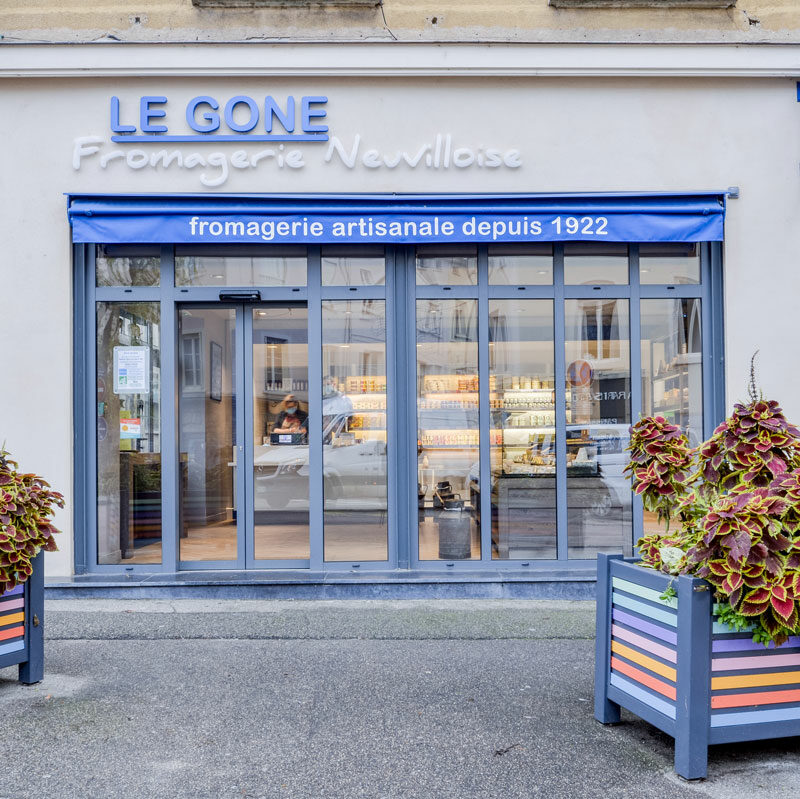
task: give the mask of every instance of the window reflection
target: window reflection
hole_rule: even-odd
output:
[[[376,286],[385,284],[385,260],[383,247],[360,247],[331,246],[321,248],[321,268],[322,286]]]
[[[160,282],[160,247],[149,245],[99,245],[96,247],[95,272],[96,286],[101,287],[158,286]]]
[[[191,246],[177,246],[175,250],[175,273],[177,286],[229,286],[260,287],[305,286],[307,281],[306,247],[300,246],[269,246],[259,247],[228,245],[224,247],[195,245]]]
[[[479,449],[477,300],[418,300],[417,305],[417,383],[419,547],[421,560],[480,558],[479,481]]]
[[[416,247],[416,279],[417,285],[477,285],[477,245],[422,245]]]
[[[322,409],[324,512],[324,548],[326,561],[382,561],[388,559],[387,478],[387,390],[385,301],[381,300],[322,302],[323,346],[323,390]]]
[[[624,284],[629,283],[628,248],[627,244],[620,244],[585,242],[569,242],[564,245],[564,282],[568,285],[601,285]]]
[[[683,285],[700,283],[700,268],[699,245],[695,243],[680,244],[664,243],[639,245],[639,258],[640,280],[641,284],[668,284]]]
[[[553,252],[551,244],[514,244],[510,245],[488,245],[489,285],[551,285],[553,281]]]
[[[305,306],[266,306],[253,309],[253,356],[254,514],[254,555],[257,560],[307,560],[310,556],[309,529],[309,437],[312,433],[308,412],[308,312]]]
[[[553,303],[549,300],[494,300],[489,304],[491,437],[492,495],[492,555],[494,559],[556,557],[556,480],[555,387],[553,329]]]
[[[697,446],[703,439],[702,342],[701,300],[697,299],[648,299],[641,302],[642,414],[647,415],[661,415],[684,430],[692,446]],[[644,532],[663,531],[663,527],[652,512],[644,511]]]
[[[628,300],[566,300],[565,305],[565,337],[567,420],[567,464],[568,544],[570,558],[594,558],[598,552],[632,552],[631,491],[622,471],[627,461],[625,450],[629,437],[631,391]]]
[[[99,302],[97,306],[97,496],[97,547],[98,563],[152,564],[161,562],[162,524],[161,519],[160,350],[160,311],[158,302]]]
[[[211,307],[207,308],[182,308],[179,313],[179,356],[178,367],[180,378],[179,408],[180,486],[180,510],[181,526],[179,548],[182,561],[232,561],[237,559],[237,522],[236,489],[239,462],[236,436],[237,406],[235,399],[236,344],[235,339],[235,309]]]

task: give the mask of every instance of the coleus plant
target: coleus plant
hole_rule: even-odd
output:
[[[715,430],[711,438],[693,450],[681,430],[661,416],[643,418],[631,428],[630,463],[626,469],[636,493],[642,496],[645,507],[657,514],[665,531],[644,536],[638,543],[642,564],[672,574],[687,574],[705,579],[714,586],[721,619],[739,630],[754,626],[754,640],[782,644],[790,635],[800,633],[800,430],[788,423],[779,404],[756,395],[751,385],[750,402],[735,405],[733,414]],[[677,520],[678,528],[670,530],[669,519]]]
[[[47,482],[37,475],[20,473],[17,464],[4,449],[0,449],[0,595],[26,581],[33,572],[32,561],[41,550],[52,551],[57,549],[53,535],[59,532],[52,524],[52,517],[56,507],[64,507],[64,497],[59,493],[52,490]]]

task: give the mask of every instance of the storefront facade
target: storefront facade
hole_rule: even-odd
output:
[[[699,442],[720,421],[728,404],[743,393],[750,355],[760,348],[762,384],[793,415],[798,378],[773,358],[774,342],[790,335],[797,233],[790,224],[798,150],[795,81],[781,77],[608,77],[600,74],[496,77],[465,59],[460,73],[383,77],[375,67],[338,75],[333,67],[288,75],[266,67],[234,76],[163,74],[146,78],[17,78],[5,92],[26,114],[31,134],[4,168],[17,193],[3,198],[10,251],[19,267],[3,278],[14,302],[7,330],[26,334],[10,367],[19,382],[32,358],[45,352],[49,377],[4,404],[9,418],[40,418],[8,436],[8,446],[54,454],[35,468],[73,491],[60,551],[47,564],[52,576],[215,572],[236,581],[246,570],[321,583],[331,575],[368,575],[377,582],[463,578],[462,582],[585,578],[598,551],[630,551],[649,523],[622,475],[628,426],[642,413],[664,413]],[[34,296],[44,304],[47,326],[30,324]],[[766,145],[760,120],[776,120]]]

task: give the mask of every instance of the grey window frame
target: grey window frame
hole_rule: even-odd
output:
[[[479,245],[477,286],[415,286],[414,246],[386,247],[386,283],[382,286],[321,286],[319,247],[309,246],[307,286],[261,289],[264,302],[307,302],[309,315],[309,382],[310,416],[321,419],[322,343],[321,316],[322,300],[386,299],[387,415],[388,479],[388,560],[376,562],[324,562],[321,437],[310,445],[310,500],[311,558],[305,566],[308,580],[318,580],[327,572],[410,569],[445,574],[485,571],[540,575],[541,579],[592,576],[596,561],[567,559],[566,471],[557,471],[558,559],[545,561],[491,560],[490,449],[489,409],[488,304],[490,299],[542,298],[554,301],[555,354],[564,352],[564,300],[576,298],[626,298],[630,301],[631,375],[641,374],[639,300],[666,298],[700,298],[703,329],[703,435],[708,436],[724,415],[724,343],[722,243],[700,243],[701,282],[697,285],[639,285],[638,245],[630,244],[629,285],[565,286],[563,282],[563,245],[554,244],[554,281],[552,285],[488,285],[488,245]],[[173,573],[190,565],[178,562],[178,452],[176,419],[179,378],[177,371],[177,309],[180,304],[219,302],[219,287],[175,287],[174,282],[174,248],[168,244],[160,248],[161,279],[158,287],[95,287],[95,245],[74,244],[73,248],[74,354],[74,565],[76,573]],[[162,563],[149,565],[97,565],[96,521],[95,302],[159,301],[161,306]],[[418,550],[416,479],[416,299],[459,297],[478,299],[481,522],[481,560],[469,561],[420,561]],[[565,359],[556,357],[557,425],[557,460],[566,463]],[[247,562],[244,551],[236,562],[202,564],[204,568],[243,570]],[[641,381],[632,378],[631,412],[634,419],[641,405]],[[642,532],[641,503],[633,499],[633,542]],[[250,567],[263,569],[292,568],[284,563],[250,561]],[[244,464],[252,457],[252,436],[245,436]],[[244,390],[245,414],[252,413],[252,393]],[[248,331],[244,312],[238,342],[243,345]],[[252,379],[246,359],[240,385]],[[251,529],[244,536],[252,547]]]

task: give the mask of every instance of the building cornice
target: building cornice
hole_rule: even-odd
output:
[[[475,77],[681,77],[800,78],[800,45],[660,44],[598,44],[392,43],[378,42],[174,44],[4,44],[0,45],[0,78],[239,77],[425,77],[448,76]]]

